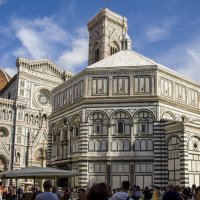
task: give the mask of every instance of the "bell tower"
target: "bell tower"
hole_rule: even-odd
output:
[[[124,35],[127,28],[127,19],[124,17],[118,14],[113,12],[107,8],[104,8],[95,16],[90,20],[88,24],[89,38],[89,53],[88,64],[90,65],[111,55],[121,50],[121,42],[123,35]]]

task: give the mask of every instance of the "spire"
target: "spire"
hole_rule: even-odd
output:
[[[128,34],[127,26],[125,22],[125,21],[124,19],[123,28],[123,33],[121,43],[121,49],[124,50],[131,50],[132,41]]]

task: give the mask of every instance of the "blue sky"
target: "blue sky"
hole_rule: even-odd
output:
[[[14,74],[16,70],[15,63],[17,57],[23,57],[33,59],[49,58],[54,62],[63,68],[77,73],[87,66],[88,50],[88,43],[87,22],[93,16],[102,8],[106,6],[106,0],[0,0],[0,64],[9,74]],[[199,71],[200,67],[200,16],[199,12],[200,6],[200,0],[170,0],[166,1],[158,0],[109,0],[109,8],[114,11],[128,18],[128,30],[133,42],[133,49],[142,54],[155,60],[164,65],[196,80],[200,81]]]

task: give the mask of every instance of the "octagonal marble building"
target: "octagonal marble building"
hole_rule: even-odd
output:
[[[200,84],[136,52],[131,49],[131,40],[127,33],[127,19],[107,9],[102,10],[88,22],[89,38],[89,66],[82,71],[60,85],[53,90],[53,110],[49,120],[49,140],[48,157],[50,166],[65,169],[71,169],[81,172],[78,177],[60,180],[61,185],[67,184],[72,187],[89,187],[94,183],[105,181],[113,188],[119,187],[122,180],[128,180],[133,184],[138,185],[142,188],[153,185],[165,186],[169,183],[178,184],[182,186],[187,186],[200,183],[200,152],[199,115],[200,107],[199,100]]]

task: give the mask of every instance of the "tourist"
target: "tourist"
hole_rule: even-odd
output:
[[[63,200],[69,200],[70,198],[70,192],[69,188],[66,188],[64,192]]]
[[[184,200],[184,199],[181,189],[179,185],[176,185],[174,189],[175,192],[177,192],[179,199],[180,200]]]
[[[196,188],[195,191],[193,198],[194,196],[194,200],[200,200],[200,186]]]
[[[4,187],[0,186],[0,200],[2,200],[3,194],[3,188]]]
[[[158,187],[155,187],[154,190],[152,197],[152,200],[159,200],[160,192]]]
[[[85,194],[85,189],[81,188],[79,188],[78,191],[78,199],[76,200],[84,200],[85,197],[84,192]]]
[[[122,182],[121,191],[118,192],[114,194],[111,198],[111,200],[120,200],[118,199],[122,200],[126,200],[130,199],[128,200],[133,200],[132,198],[128,196],[128,191],[130,186],[130,182],[128,181],[124,181]]]
[[[91,188],[88,194],[87,199],[88,200],[108,200],[109,196],[109,189],[106,183],[97,183],[99,184],[94,184]],[[122,199],[121,199],[119,200],[124,200]]]
[[[76,195],[75,196],[74,188],[71,188],[70,197],[71,200],[74,200]]]
[[[144,200],[150,200],[152,198],[152,194],[148,187],[145,187],[145,190],[143,192],[144,196]]]
[[[113,194],[112,191],[111,186],[108,187],[109,191],[109,198],[110,200]]]
[[[58,190],[56,186],[53,186],[52,189],[52,193],[57,194],[55,195],[59,198],[57,199],[60,200],[63,198],[63,193]]]
[[[36,196],[36,200],[58,200],[58,198],[55,194],[51,192],[52,185],[50,180],[46,180],[43,185],[44,191],[44,192],[39,194]]]
[[[163,198],[163,200],[179,200],[179,196],[177,192],[175,191],[174,190],[173,185],[170,184],[167,189],[168,189]]]
[[[136,186],[134,196],[133,200],[134,199],[135,200],[139,200],[140,198],[140,187],[138,186]]]

